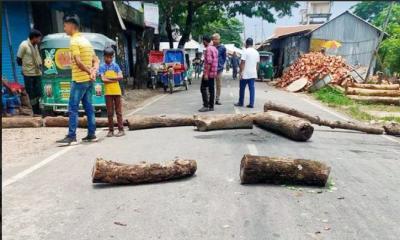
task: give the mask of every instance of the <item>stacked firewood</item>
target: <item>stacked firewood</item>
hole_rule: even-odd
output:
[[[345,59],[339,56],[328,56],[318,52],[312,52],[305,54],[301,55],[284,73],[282,77],[277,84],[278,87],[286,87],[291,83],[299,79],[304,77],[308,79],[308,82],[305,88],[306,90],[316,81],[324,77],[329,74],[332,76],[332,84],[342,85],[343,86],[350,82],[352,82],[352,78],[348,74],[350,67],[346,64]]]
[[[353,83],[352,85],[346,86],[345,91],[346,95],[350,98],[358,102],[377,103],[389,105],[396,105],[400,106],[400,84],[363,84]]]

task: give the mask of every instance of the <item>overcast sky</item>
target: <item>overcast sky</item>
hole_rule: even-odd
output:
[[[264,40],[270,36],[271,36],[273,31],[276,26],[298,25],[301,19],[299,11],[305,7],[305,2],[298,2],[300,5],[300,7],[292,9],[292,15],[294,16],[289,17],[277,18],[276,23],[268,23],[260,18],[250,18],[244,17],[245,33],[247,37],[251,37],[257,42]],[[359,1],[350,1],[340,2],[334,1],[332,7],[332,14],[331,19],[338,15],[347,10],[352,6],[356,4]],[[236,17],[242,22],[242,16],[240,15]],[[264,34],[262,34],[262,21],[263,23]]]

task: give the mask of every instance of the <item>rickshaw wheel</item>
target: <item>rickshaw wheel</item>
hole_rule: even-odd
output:
[[[174,86],[170,85],[169,90],[170,94],[174,93],[173,92],[173,87]]]
[[[167,87],[165,86],[163,86],[164,92],[167,92]]]
[[[186,92],[188,89],[188,80],[183,81],[186,82],[184,84]]]

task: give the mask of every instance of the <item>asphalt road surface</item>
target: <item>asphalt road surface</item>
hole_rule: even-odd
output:
[[[310,141],[304,143],[294,142],[261,129],[213,131],[204,133],[195,131],[193,127],[181,127],[132,131],[122,138],[102,138],[101,142],[70,147],[49,149],[49,156],[44,159],[32,159],[26,165],[3,168],[3,205],[2,209],[3,239],[69,239],[216,239],[244,239],[248,240],[271,239],[400,239],[400,139],[391,137],[317,127]],[[284,156],[320,160],[332,166],[331,177],[335,185],[325,189],[268,185],[241,185],[239,179],[240,160],[245,153],[273,156]],[[170,182],[131,186],[99,186],[91,184],[91,169],[96,157],[128,163],[146,160],[152,162],[174,159],[176,156],[198,160],[198,169],[194,177]],[[222,106],[216,106],[216,113],[262,111],[264,101],[269,100],[288,105],[325,118],[343,120],[343,116],[324,107],[302,94],[292,94],[269,87],[264,83],[256,83],[256,108],[252,109],[232,107],[238,96],[238,81],[229,80],[226,76],[222,93]],[[194,114],[202,106],[198,80],[187,90],[163,96],[134,114]]]

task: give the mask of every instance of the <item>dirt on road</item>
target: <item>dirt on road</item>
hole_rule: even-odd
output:
[[[3,163],[19,162],[20,161],[27,157],[39,157],[46,150],[57,145],[55,141],[64,137],[67,133],[67,128],[18,128],[14,129],[2,129],[2,155]],[[128,90],[123,97],[123,113],[125,114],[137,108],[142,106],[152,98],[163,93],[161,91],[144,89],[139,90],[135,89],[136,90]],[[80,139],[86,135],[87,129],[77,129],[77,138]]]

